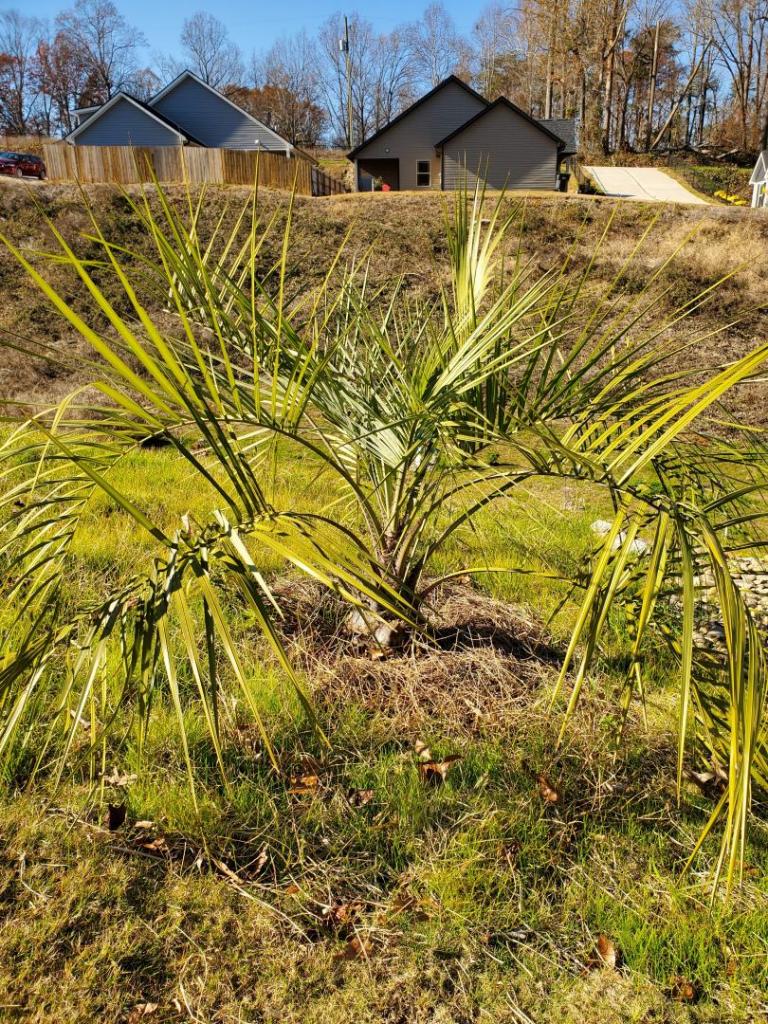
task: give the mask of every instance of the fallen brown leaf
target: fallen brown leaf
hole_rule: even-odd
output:
[[[305,774],[303,775],[294,775],[290,777],[290,786],[289,793],[296,795],[310,795],[315,794],[318,790],[320,785],[320,781],[318,776],[314,774]]]
[[[322,915],[325,925],[335,931],[341,931],[349,927],[352,923],[359,915],[363,908],[363,904],[359,901],[349,901],[351,902],[333,904],[322,909]]]
[[[161,855],[168,851],[168,845],[165,837],[160,836],[150,841],[138,843],[140,848],[154,854]]]
[[[598,968],[603,968],[616,969],[619,962],[619,954],[615,945],[605,934],[601,933],[598,937],[594,954],[591,956],[587,966],[590,970]]]
[[[548,803],[556,803],[561,800],[561,795],[557,788],[552,784],[546,775],[542,773],[537,776],[538,787],[541,798]]]
[[[682,976],[678,975],[673,979],[670,990],[670,995],[675,1001],[682,1002],[695,1002],[698,995],[698,986],[693,982]]]
[[[136,774],[119,773],[115,767],[110,774],[103,776],[103,780],[106,785],[118,788],[125,788],[135,782],[137,778]]]
[[[368,959],[372,950],[372,944],[365,938],[356,934],[349,939],[344,948],[338,955],[338,959],[348,960],[361,959],[361,958]]]
[[[269,861],[269,851],[266,845],[261,848],[258,855],[254,861],[247,866],[248,874],[252,876],[260,874]]]
[[[461,755],[450,755],[441,761],[428,761],[418,764],[419,772],[420,776],[425,783],[435,786],[438,786],[443,784],[451,767],[458,761],[461,760]]]
[[[107,826],[110,831],[114,831],[120,828],[124,823],[126,819],[126,806],[123,804],[116,805],[108,803]]]
[[[128,1024],[132,1024],[155,1013],[159,1008],[159,1004],[147,1002],[136,1004],[128,1016]]]
[[[426,744],[419,740],[414,742],[414,751],[416,755],[421,761],[428,762],[433,760],[432,752]]]
[[[728,776],[722,769],[716,768],[714,770],[698,772],[692,770],[688,772],[688,777],[700,790],[704,795],[712,799],[718,798],[725,791],[728,781]]]
[[[374,789],[359,789],[350,791],[348,795],[348,800],[351,806],[356,808],[360,808],[367,805],[374,799],[375,793]]]

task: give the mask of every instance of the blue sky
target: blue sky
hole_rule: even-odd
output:
[[[275,40],[304,29],[312,36],[331,14],[342,9],[337,0],[295,0],[257,4],[241,2],[218,4],[183,0],[114,0],[128,22],[142,31],[148,40],[147,62],[154,52],[174,52],[178,47],[178,39],[184,19],[199,9],[207,10],[226,24],[232,37],[247,57],[254,50],[261,52]],[[390,0],[384,3],[367,0],[347,9],[346,13],[357,11],[374,25],[378,31],[386,32],[397,24],[417,19],[429,0],[415,4],[406,0]],[[486,0],[471,6],[456,0],[444,0],[460,31],[468,32]],[[67,0],[37,0],[27,12],[52,21],[61,9],[71,5]]]

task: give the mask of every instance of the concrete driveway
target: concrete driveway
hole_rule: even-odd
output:
[[[707,205],[706,201],[690,192],[682,185],[668,174],[655,168],[595,166],[587,166],[586,169],[594,178],[606,195],[638,200]]]

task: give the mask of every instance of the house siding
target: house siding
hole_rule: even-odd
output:
[[[180,145],[180,140],[177,134],[125,99],[120,99],[108,110],[98,117],[91,114],[74,142],[79,145],[98,146],[130,146],[147,147]]]
[[[373,140],[356,154],[357,159],[369,158],[376,159],[399,158],[399,178],[401,190],[417,189],[416,176],[417,161],[429,159],[431,167],[431,189],[441,189],[441,161],[435,152],[435,144],[485,107],[481,101],[454,82],[450,82],[418,107],[406,115],[378,138]]]
[[[260,149],[285,152],[287,144],[269,131],[266,127],[254,122],[245,112],[238,111],[226,101],[193,79],[188,78],[183,80],[164,96],[152,103],[153,108],[179,126],[206,147],[247,150]]]
[[[443,149],[443,187],[448,190],[460,187],[465,181],[470,189],[477,183],[479,169],[483,168],[482,177],[488,187],[496,189],[555,189],[558,161],[558,147],[556,141],[508,107],[497,106],[446,143]]]

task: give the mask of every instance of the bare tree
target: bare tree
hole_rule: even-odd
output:
[[[434,87],[450,74],[455,72],[462,62],[466,44],[461,38],[452,19],[440,0],[436,0],[425,9],[421,19],[411,25],[408,32],[413,70],[416,77],[429,87]]]
[[[509,95],[518,89],[522,74],[519,40],[517,39],[515,18],[512,11],[496,3],[485,8],[473,28],[474,51],[473,56],[473,78],[478,88],[486,97],[493,98],[499,94]]]
[[[295,145],[316,146],[327,120],[327,112],[323,109],[320,85],[317,47],[306,33],[302,32],[292,37],[279,40],[264,55],[252,57],[250,68],[250,88],[234,90],[232,94],[234,99]]]
[[[184,54],[189,63],[189,69],[193,71],[207,84],[216,87],[240,81],[243,76],[243,62],[239,47],[230,39],[226,26],[218,19],[209,13],[200,11],[185,20],[181,34],[181,42]]]
[[[76,0],[75,6],[59,15],[56,22],[58,31],[66,36],[69,44],[78,54],[86,70],[90,102],[104,102],[121,89],[129,87],[133,76],[138,68],[138,53],[146,42],[142,34],[128,23],[111,0]]]
[[[67,133],[75,127],[73,111],[80,104],[87,82],[87,70],[81,51],[74,46],[65,32],[59,32],[50,40],[42,40],[38,46],[35,65],[35,75],[40,93],[47,98],[49,117],[48,132],[58,129]]]
[[[4,132],[22,135],[36,129],[35,113],[39,98],[39,87],[34,73],[37,50],[43,35],[43,25],[38,19],[28,17],[15,10],[0,12],[0,118]]]

